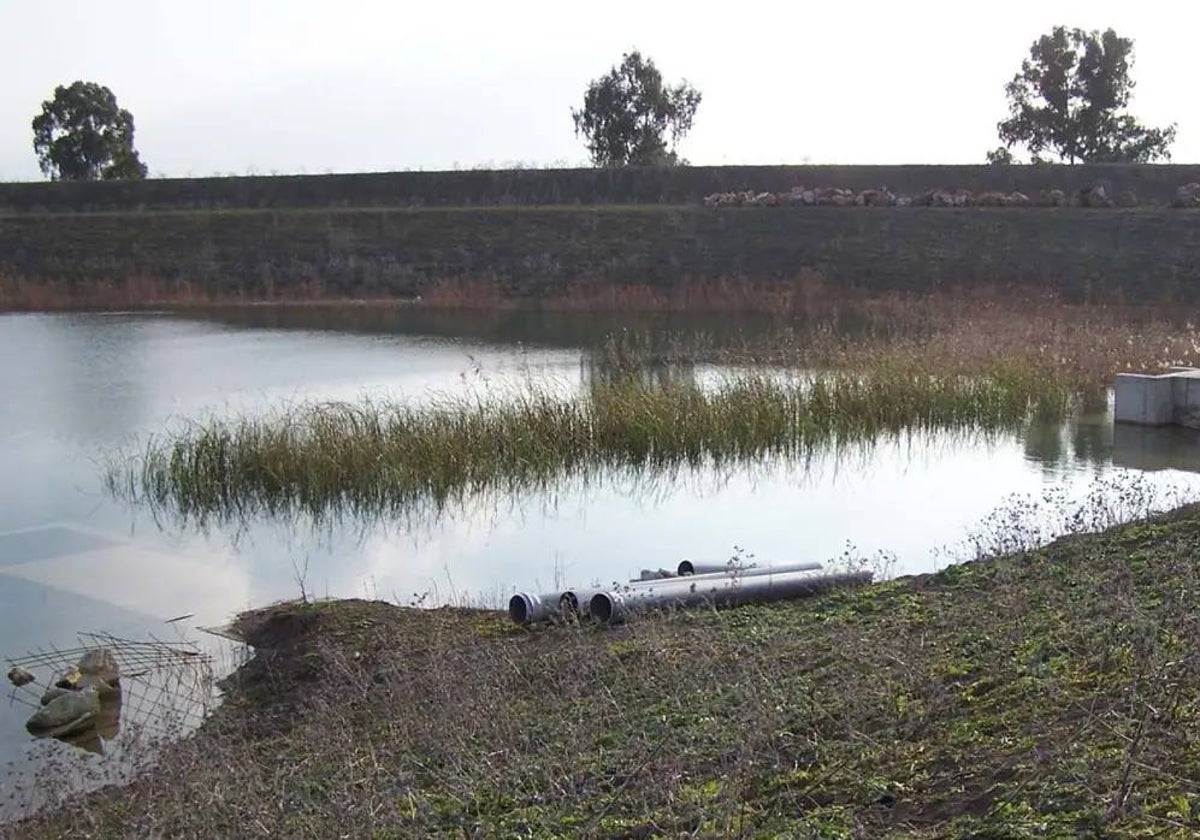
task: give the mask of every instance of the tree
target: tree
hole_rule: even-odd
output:
[[[146,178],[147,170],[133,146],[134,124],[132,114],[119,107],[115,96],[109,88],[90,82],[77,81],[69,86],[56,86],[53,98],[42,104],[42,113],[33,119],[34,147],[42,171],[53,180],[91,181]]]
[[[986,159],[988,164],[993,165],[1010,165],[1014,163],[1014,157],[1010,149],[1004,146],[1001,146],[986,153]]]
[[[1164,128],[1146,128],[1125,111],[1135,84],[1130,77],[1133,40],[1119,37],[1111,28],[1102,33],[1058,26],[1032,44],[1029,58],[1022,62],[1021,70],[1006,87],[1011,117],[998,123],[999,136],[1006,147],[1023,144],[1036,159],[1046,152],[1068,162],[1144,162],[1170,158],[1169,147],[1176,135],[1175,124]]]
[[[701,101],[701,94],[685,81],[674,87],[665,86],[660,72],[651,59],[644,59],[638,50],[624,55],[620,64],[604,76],[591,82],[586,91],[582,110],[572,110],[576,134],[584,136],[594,166],[646,165],[672,165],[681,163],[673,147],[690,130],[695,113]]]

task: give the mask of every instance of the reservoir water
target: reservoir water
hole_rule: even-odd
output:
[[[971,554],[973,538],[1039,504],[1045,538],[1081,504],[1121,506],[1131,484],[1168,502],[1200,496],[1196,432],[1116,429],[1104,409],[1014,434],[918,434],[880,441],[862,450],[740,470],[566,480],[552,490],[514,498],[474,499],[438,514],[372,522],[338,521],[318,525],[262,520],[191,530],[112,498],[103,487],[103,463],[119,453],[135,452],[149,437],[206,417],[271,412],[290,402],[366,398],[429,402],[452,394],[501,394],[532,384],[571,393],[587,377],[584,348],[610,325],[591,317],[483,316],[389,310],[250,307],[226,312],[4,315],[0,321],[0,657],[15,659],[34,651],[77,647],[83,632],[210,644],[196,628],[223,623],[239,610],[293,597],[364,597],[422,606],[456,603],[501,606],[512,591],[629,577],[646,567],[673,566],[681,559],[835,560],[846,555],[887,558],[896,574],[926,572]],[[70,756],[71,747],[33,742],[22,727],[30,709],[11,698],[0,706],[0,761],[19,770],[54,749]],[[700,368],[692,376],[720,376],[720,370]]]

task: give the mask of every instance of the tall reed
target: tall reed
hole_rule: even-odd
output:
[[[110,492],[191,522],[305,514],[318,519],[337,514],[368,516],[406,513],[447,504],[478,493],[541,489],[568,477],[622,469],[641,471],[738,464],[803,456],[823,447],[843,446],[909,430],[1013,429],[1036,413],[1060,418],[1073,407],[1072,391],[1064,382],[1019,364],[997,364],[983,376],[936,376],[908,364],[880,364],[868,372],[776,377],[753,375],[730,378],[710,389],[686,381],[650,386],[632,376],[597,377],[584,395],[566,399],[530,386],[513,400],[455,399],[424,407],[379,402],[306,404],[271,416],[208,421],[150,441],[138,457],[113,462],[106,472]]]

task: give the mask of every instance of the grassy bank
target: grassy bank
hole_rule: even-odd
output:
[[[303,405],[263,419],[212,420],[151,441],[139,457],[111,465],[106,478],[110,491],[184,520],[204,523],[260,516],[400,515],[457,501],[471,495],[544,489],[570,477],[624,470],[653,472],[754,463],[775,456],[797,458],[824,448],[846,447],[902,432],[929,430],[996,430],[1017,428],[1033,414],[1060,418],[1070,409],[1074,395],[1062,380],[1030,366],[997,363],[978,376],[936,375],[922,368],[883,359],[867,370],[775,379],[747,374],[708,390],[692,382],[645,383],[631,371],[597,372],[587,393],[575,398],[558,397],[530,386],[512,399],[456,399],[424,408],[379,403]]]
[[[1110,197],[1124,190],[1135,191],[1143,201],[1166,205],[1179,185],[1200,180],[1200,167],[1193,165],[1098,164],[1046,165],[1033,166],[947,165],[858,165],[630,167],[569,169],[513,168],[496,170],[422,171],[304,175],[186,178],[152,178],[143,181],[0,183],[0,212],[40,214],[106,211],[142,212],[149,210],[268,208],[391,207],[697,204],[710,193],[746,190],[785,191],[799,185],[849,188],[858,191],[886,186],[899,193],[914,194],[929,189],[1039,193],[1043,189],[1059,188],[1069,193],[1102,184]]]
[[[228,702],[192,738],[165,754],[159,770],[123,790],[101,793],[13,829],[20,836],[373,836],[939,838],[1195,837],[1200,828],[1200,625],[1193,605],[1200,586],[1200,510],[1190,507],[1160,518],[1064,539],[1046,547],[792,604],[652,616],[613,630],[565,626],[541,632],[516,631],[500,614],[457,610],[415,611],[364,601],[286,606],[245,620],[260,653],[230,681]]]
[[[19,283],[57,283],[83,296],[139,278],[171,288],[188,286],[214,298],[291,299],[317,287],[330,297],[409,297],[427,293],[440,282],[494,282],[505,295],[535,299],[594,284],[642,284],[668,290],[698,281],[733,280],[772,283],[815,272],[835,286],[859,292],[893,290],[924,292],[993,285],[1056,291],[1077,301],[1123,297],[1130,300],[1195,301],[1200,234],[1193,211],[1151,209],[1115,210],[1000,208],[732,208],[722,212],[696,206],[588,206],[407,209],[280,209],[0,216],[0,273]]]

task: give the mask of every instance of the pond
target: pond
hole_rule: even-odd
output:
[[[1072,503],[1129,485],[1176,500],[1200,493],[1194,432],[1116,429],[1104,409],[1012,434],[912,434],[846,453],[819,453],[802,463],[765,463],[749,469],[567,480],[550,491],[470,500],[436,515],[368,522],[336,521],[314,525],[258,520],[197,531],[112,498],[103,487],[103,460],[146,444],[147,437],[207,416],[263,413],[298,401],[373,398],[426,403],[449,395],[505,393],[531,383],[570,394],[589,376],[583,348],[628,319],[521,313],[459,314],[404,308],[249,307],[221,312],[0,315],[0,580],[0,637],[5,658],[78,647],[81,632],[184,641],[217,652],[216,642],[197,628],[221,624],[239,610],[297,596],[367,597],[423,606],[456,603],[501,606],[513,591],[635,576],[641,568],[672,566],[682,558],[723,561],[736,554],[761,561],[834,560],[847,554],[890,559],[893,573],[925,572],[971,554],[971,538],[1032,509],[1020,499],[1047,500],[1062,510],[1039,514],[1047,537]],[[32,742],[23,729],[29,708],[12,701],[0,705],[0,759],[19,773],[54,748]],[[663,316],[637,323],[664,329],[754,329],[754,324]],[[720,377],[721,370],[701,367],[687,375]]]

